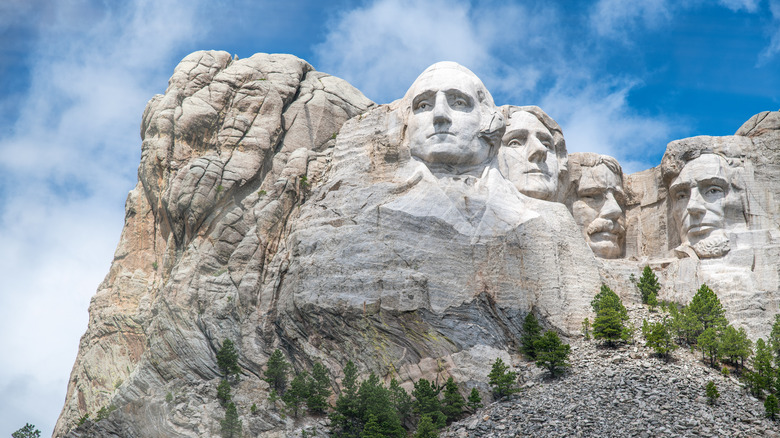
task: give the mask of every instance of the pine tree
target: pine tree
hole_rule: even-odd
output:
[[[237,438],[242,436],[242,423],[239,418],[235,404],[231,402],[227,406],[224,419],[220,421],[221,431],[221,436],[224,438]]]
[[[591,325],[589,319],[590,318],[585,318],[582,323],[582,331],[585,340],[590,340],[591,336],[590,335]]]
[[[570,351],[570,345],[562,343],[557,333],[553,331],[546,331],[536,342],[535,346],[537,359],[535,364],[541,368],[546,368],[550,373],[553,378],[566,368],[571,365],[567,362]]]
[[[765,410],[767,415],[774,421],[780,407],[778,405],[778,400],[774,394],[769,394],[764,403]]]
[[[661,288],[657,277],[649,266],[645,266],[642,272],[642,274],[637,284],[637,287],[640,291],[643,304],[650,304],[650,296],[658,293]]]
[[[630,332],[628,328],[625,324],[628,319],[628,315],[627,311],[619,297],[606,285],[602,285],[601,290],[594,298],[591,304],[596,313],[596,317],[593,324],[593,333],[594,339],[602,339],[606,341],[608,345],[612,346],[619,341],[627,341],[630,337]]]
[[[517,392],[516,384],[517,373],[509,371],[509,366],[505,364],[499,356],[493,364],[491,371],[488,375],[489,382],[493,390],[494,397],[498,399],[511,394]]]
[[[710,405],[714,405],[717,399],[720,395],[713,381],[709,381],[706,385],[705,389],[705,393],[708,399]]]
[[[744,365],[744,360],[752,354],[752,342],[748,337],[744,328],[736,329],[732,326],[728,325],[723,330],[721,334],[719,348],[720,355],[738,368]]]
[[[360,422],[364,425],[368,422],[371,415],[375,416],[381,433],[386,437],[393,437],[404,438],[406,434],[402,426],[397,412],[391,402],[390,397],[390,392],[382,383],[376,375],[372,373],[365,381],[361,382],[358,392],[358,410],[360,418]]]
[[[306,402],[308,411],[313,414],[323,414],[328,407],[327,400],[331,393],[330,384],[330,380],[326,368],[320,363],[316,362],[313,366],[310,380],[308,382],[308,395]]]
[[[382,429],[375,415],[370,414],[366,423],[360,435],[360,438],[385,438],[385,436],[382,432]]]
[[[415,413],[421,418],[424,416],[428,416],[437,428],[443,428],[446,424],[446,417],[442,410],[441,402],[438,397],[440,390],[433,384],[425,379],[421,379],[414,383],[414,389],[412,393],[414,400],[413,408]]]
[[[41,433],[33,424],[26,423],[25,426],[12,433],[11,436],[14,438],[40,438]]]
[[[780,368],[780,314],[776,314],[774,324],[773,324],[769,339],[769,343],[772,350],[776,367]]]
[[[655,353],[664,358],[666,362],[668,362],[672,351],[676,350],[677,346],[673,341],[669,321],[666,316],[662,322],[649,323],[644,320],[642,332],[646,340],[646,346],[652,348],[655,352]]]
[[[353,362],[349,360],[344,368],[344,375],[341,392],[336,402],[335,411],[330,415],[331,421],[331,433],[336,436],[349,437],[355,438],[359,437],[362,422],[358,397],[358,390],[359,386],[357,378],[357,369]]]
[[[473,412],[483,407],[482,401],[481,397],[477,388],[472,388],[471,392],[468,398],[468,406]]]
[[[398,414],[400,420],[402,424],[406,423],[412,413],[413,400],[409,393],[399,385],[396,379],[392,379],[389,388],[391,402]]]
[[[222,379],[219,384],[217,388],[217,398],[222,406],[226,407],[231,400],[232,396],[231,395],[231,389],[230,385],[228,381],[224,379]]]
[[[771,389],[774,385],[775,370],[772,365],[772,353],[770,349],[766,344],[763,338],[759,338],[756,343],[755,355],[753,359],[753,369],[755,373],[756,386],[762,390],[766,390]]]
[[[716,327],[709,327],[701,333],[697,339],[697,345],[702,352],[703,358],[708,357],[710,361],[710,366],[715,367],[719,357],[718,351],[720,342],[720,337]]]
[[[706,284],[702,284],[688,306],[688,310],[702,325],[702,332],[708,328],[713,327],[725,326],[727,323],[725,316],[725,312],[716,294]],[[696,337],[700,334],[699,332]]]
[[[279,349],[276,349],[269,358],[266,370],[264,373],[264,380],[269,383],[270,387],[280,396],[284,395],[287,385],[287,375],[290,365],[285,359],[282,353]]]
[[[704,329],[702,324],[695,313],[691,312],[687,306],[683,306],[678,309],[676,305],[672,304],[669,309],[672,320],[671,327],[673,332],[676,336],[680,344],[693,345],[698,337]]]
[[[294,377],[290,384],[290,388],[281,397],[288,409],[292,410],[295,417],[298,417],[299,408],[306,402],[310,395],[309,375],[306,371],[302,371]]]
[[[424,414],[421,418],[418,424],[417,430],[414,435],[414,438],[434,438],[438,437],[438,432],[436,427],[433,421],[430,416]]]
[[[241,368],[238,365],[238,353],[233,343],[230,339],[225,339],[220,349],[216,355],[218,366],[222,372],[225,379],[226,379],[231,375],[238,377]]]
[[[521,344],[521,351],[528,359],[533,360],[536,358],[535,349],[534,345],[536,341],[541,335],[542,329],[533,313],[529,312],[524,320],[522,328],[523,333],[520,340]]]
[[[456,420],[461,417],[465,403],[465,401],[452,377],[449,377],[445,384],[444,395],[442,403],[442,411],[447,418],[447,421],[451,422]]]

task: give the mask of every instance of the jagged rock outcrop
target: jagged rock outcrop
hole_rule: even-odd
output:
[[[660,167],[625,176],[614,158],[568,154],[560,127],[538,107],[496,107],[487,89],[473,73],[454,63],[438,63],[421,74],[404,97],[388,105],[375,105],[343,80],[321,73],[294,56],[259,54],[240,61],[223,52],[196,52],[176,67],[167,91],[149,101],[141,123],[142,151],[138,184],[127,197],[125,224],[111,269],[91,303],[89,328],[82,340],[55,436],[191,437],[217,435],[224,412],[215,398],[220,375],[214,355],[226,338],[236,342],[242,377],[232,390],[246,432],[252,436],[283,436],[288,423],[267,406],[268,385],[261,379],[265,363],[276,347],[282,349],[297,371],[322,361],[337,382],[346,361],[354,358],[361,372],[396,377],[408,386],[414,379],[452,376],[463,385],[485,387],[485,364],[517,348],[523,318],[531,311],[549,328],[570,336],[576,334],[602,281],[632,303],[639,297],[629,278],[649,262],[665,285],[659,298],[687,301],[703,281],[718,292],[731,320],[754,336],[764,335],[778,304],[778,190],[773,176],[780,166],[778,113],[760,113],[731,137],[698,137],[671,143]],[[721,189],[735,196],[717,226],[681,227],[688,206],[670,203],[669,189],[695,198],[699,175],[710,177],[708,167],[695,171],[687,163],[700,158],[738,168]],[[72,431],[78,418],[113,405],[108,419]]]

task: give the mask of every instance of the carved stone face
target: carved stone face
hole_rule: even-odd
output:
[[[518,190],[528,196],[544,200],[550,200],[554,198],[558,188],[558,180],[560,168],[554,145],[553,137],[549,130],[533,114],[523,111],[517,111],[512,113],[507,123],[507,128],[502,140],[502,147],[499,153],[498,163],[500,172],[516,186]]]
[[[679,174],[670,185],[669,192],[672,205],[672,214],[678,228],[682,243],[693,246],[700,242],[710,238],[716,233],[724,228],[726,215],[726,201],[730,188],[727,173],[727,165],[721,157],[713,154],[705,154],[687,163]]]
[[[582,230],[586,240],[595,255],[602,258],[616,258],[621,256],[623,242],[625,235],[623,207],[625,200],[620,177],[614,173],[604,164],[600,164],[594,167],[583,167],[577,190],[577,200],[572,203],[572,215]]]
[[[479,105],[478,93],[474,80],[465,73],[455,69],[444,68],[430,71],[420,76],[411,87],[412,106],[407,131],[410,141],[411,155],[429,164],[460,165],[475,165],[487,161],[490,156],[490,148],[479,136],[479,132],[482,114]]]

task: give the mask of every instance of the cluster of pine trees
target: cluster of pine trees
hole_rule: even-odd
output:
[[[738,329],[731,325],[725,316],[725,311],[715,292],[704,283],[687,305],[663,302],[659,303],[664,314],[662,321],[650,322],[644,319],[641,331],[647,346],[653,349],[657,355],[668,361],[673,351],[681,346],[700,350],[703,360],[713,367],[718,367],[721,363],[730,365],[745,383],[752,395],[761,398],[765,397],[765,410],[773,420],[780,410],[778,399],[780,392],[780,315],[776,315],[769,340],[758,339],[754,346],[743,327]],[[593,337],[611,344],[632,339],[632,330],[628,322],[628,314],[618,296],[603,284],[601,290],[591,302],[596,315],[593,325]],[[661,287],[656,276],[649,267],[645,267],[639,280],[636,284],[641,294],[643,303],[649,305],[652,312],[658,304],[657,294]],[[713,404],[719,395],[713,382],[709,382],[706,391],[708,399]],[[582,324],[587,338],[590,325],[587,320]],[[729,368],[724,366],[723,373],[730,373]]]
[[[442,386],[422,378],[414,383],[414,389],[410,395],[394,378],[387,387],[373,372],[367,379],[360,381],[356,365],[351,360],[345,365],[341,391],[333,408],[326,402],[331,393],[329,376],[323,365],[315,362],[311,374],[305,371],[297,372],[288,384],[291,367],[280,350],[276,350],[269,359],[264,376],[271,388],[271,401],[282,400],[288,413],[298,416],[304,406],[308,414],[321,415],[329,412],[331,435],[341,437],[367,438],[390,437],[406,437],[409,430],[416,430],[415,437],[435,437],[445,425],[460,418],[468,411],[473,411],[482,406],[479,392],[473,388],[467,402],[460,394],[457,385],[451,376]]]

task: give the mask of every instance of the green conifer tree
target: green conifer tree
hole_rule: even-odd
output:
[[[697,339],[697,344],[702,353],[702,358],[709,358],[711,367],[715,367],[719,358],[720,335],[716,327],[709,327],[701,333]]]
[[[328,406],[327,399],[331,395],[330,380],[327,370],[321,363],[315,362],[312,369],[311,377],[308,383],[308,397],[306,401],[308,411],[313,414],[320,414],[324,413]]]
[[[216,354],[217,364],[223,374],[223,376],[226,380],[230,375],[234,375],[237,378],[240,372],[240,368],[238,364],[238,353],[233,343],[230,339],[225,339],[220,349]]]
[[[505,364],[499,356],[493,364],[491,371],[488,375],[489,382],[493,390],[494,397],[498,399],[516,392],[519,390],[516,386],[517,373],[509,371],[509,366]]]
[[[606,285],[602,285],[601,290],[594,298],[591,303],[596,315],[593,325],[593,333],[594,339],[602,339],[606,341],[608,345],[614,346],[616,342],[623,341],[627,341],[631,336],[630,331],[626,324],[628,320],[628,315],[627,311],[619,297]]]
[[[293,411],[293,416],[298,417],[299,409],[306,402],[310,395],[309,375],[307,371],[302,371],[296,375],[290,383],[289,389],[282,395],[282,399],[289,410]]]
[[[391,401],[390,392],[382,383],[376,375],[372,373],[365,381],[361,382],[358,392],[358,410],[360,417],[360,422],[364,425],[368,422],[371,415],[375,416],[381,432],[385,437],[391,437],[404,438],[406,433],[402,426],[397,412]]]
[[[642,331],[646,341],[646,346],[652,348],[656,354],[664,358],[666,362],[668,362],[671,354],[678,346],[673,342],[670,326],[670,322],[668,318],[664,316],[664,320],[661,322],[648,323],[647,321],[643,321],[643,327]]]
[[[776,314],[775,318],[769,338],[769,343],[772,350],[776,367],[780,368],[780,314]]]
[[[562,343],[557,333],[553,331],[546,331],[536,342],[535,346],[537,359],[536,364],[538,367],[547,369],[552,377],[562,373],[564,369],[570,366],[568,362],[568,357],[570,353],[570,345]]]
[[[412,413],[413,401],[411,395],[404,389],[400,386],[396,379],[392,379],[389,387],[391,403],[392,403],[399,416],[401,423],[404,424],[408,421]]]
[[[277,395],[284,395],[287,385],[287,375],[290,365],[285,359],[282,353],[279,349],[276,349],[269,358],[264,376],[264,380],[269,383],[271,389],[275,391]]]
[[[744,366],[744,360],[748,358],[752,353],[752,342],[748,337],[744,328],[736,329],[733,326],[729,325],[723,329],[720,339],[719,350],[721,356],[739,369],[740,367]]]
[[[442,404],[442,411],[449,422],[455,421],[462,416],[465,401],[452,377],[449,377],[445,384],[444,394]]]
[[[348,361],[344,368],[344,375],[341,392],[336,402],[336,406],[334,412],[330,415],[331,423],[331,434],[335,436],[358,438],[362,427],[362,420],[358,396],[359,383],[357,377],[357,369],[352,361]]]
[[[217,388],[217,398],[222,406],[226,407],[231,400],[232,396],[231,395],[231,389],[230,385],[228,381],[224,379],[222,379],[219,384]]]
[[[701,324],[702,328],[702,332],[708,328],[724,326],[728,323],[725,317],[725,311],[715,292],[710,289],[706,284],[702,284],[689,304],[687,309]],[[697,333],[696,336],[697,338],[700,333]]]
[[[369,413],[368,420],[360,434],[360,438],[385,438],[385,436],[382,432],[382,429],[375,415]]]
[[[430,416],[424,414],[421,418],[418,424],[417,430],[414,435],[414,438],[434,438],[438,437],[438,433],[437,428],[434,423]]]
[[[25,426],[19,429],[11,434],[12,438],[40,438],[41,433],[33,424],[26,423]]]
[[[220,423],[221,429],[220,433],[223,438],[238,438],[242,436],[242,423],[239,418],[235,404],[231,402],[227,406],[224,419]]]
[[[759,338],[756,343],[755,355],[753,359],[753,369],[755,373],[756,385],[761,390],[768,390],[774,387],[774,383],[775,371],[772,365],[772,353],[770,349],[766,344],[763,338]]]
[[[778,401],[777,397],[773,394],[769,394],[765,400],[764,405],[767,416],[774,420],[775,420],[777,414],[780,407],[778,405]]]
[[[716,401],[720,396],[715,384],[713,381],[709,381],[705,387],[705,393],[708,399],[709,405],[714,405]]]
[[[472,388],[472,389],[468,398],[468,406],[473,412],[483,407],[482,401],[481,397],[477,388]]]
[[[524,320],[522,328],[523,333],[520,340],[521,344],[521,351],[528,359],[533,360],[536,358],[535,349],[535,342],[541,335],[542,329],[538,321],[532,312],[529,312]]]
[[[585,318],[582,323],[582,332],[585,340],[590,340],[591,338],[590,333],[591,329],[591,325],[589,319],[590,318]]]
[[[447,417],[443,412],[439,397],[440,389],[430,382],[425,379],[421,379],[414,383],[414,390],[411,392],[414,399],[413,407],[414,411],[419,417],[428,416],[432,420],[434,425],[438,428],[443,428],[446,424]]]
[[[637,284],[637,287],[640,291],[643,304],[650,304],[649,300],[651,295],[657,295],[661,287],[657,277],[649,266],[645,266],[642,272],[642,274]]]

